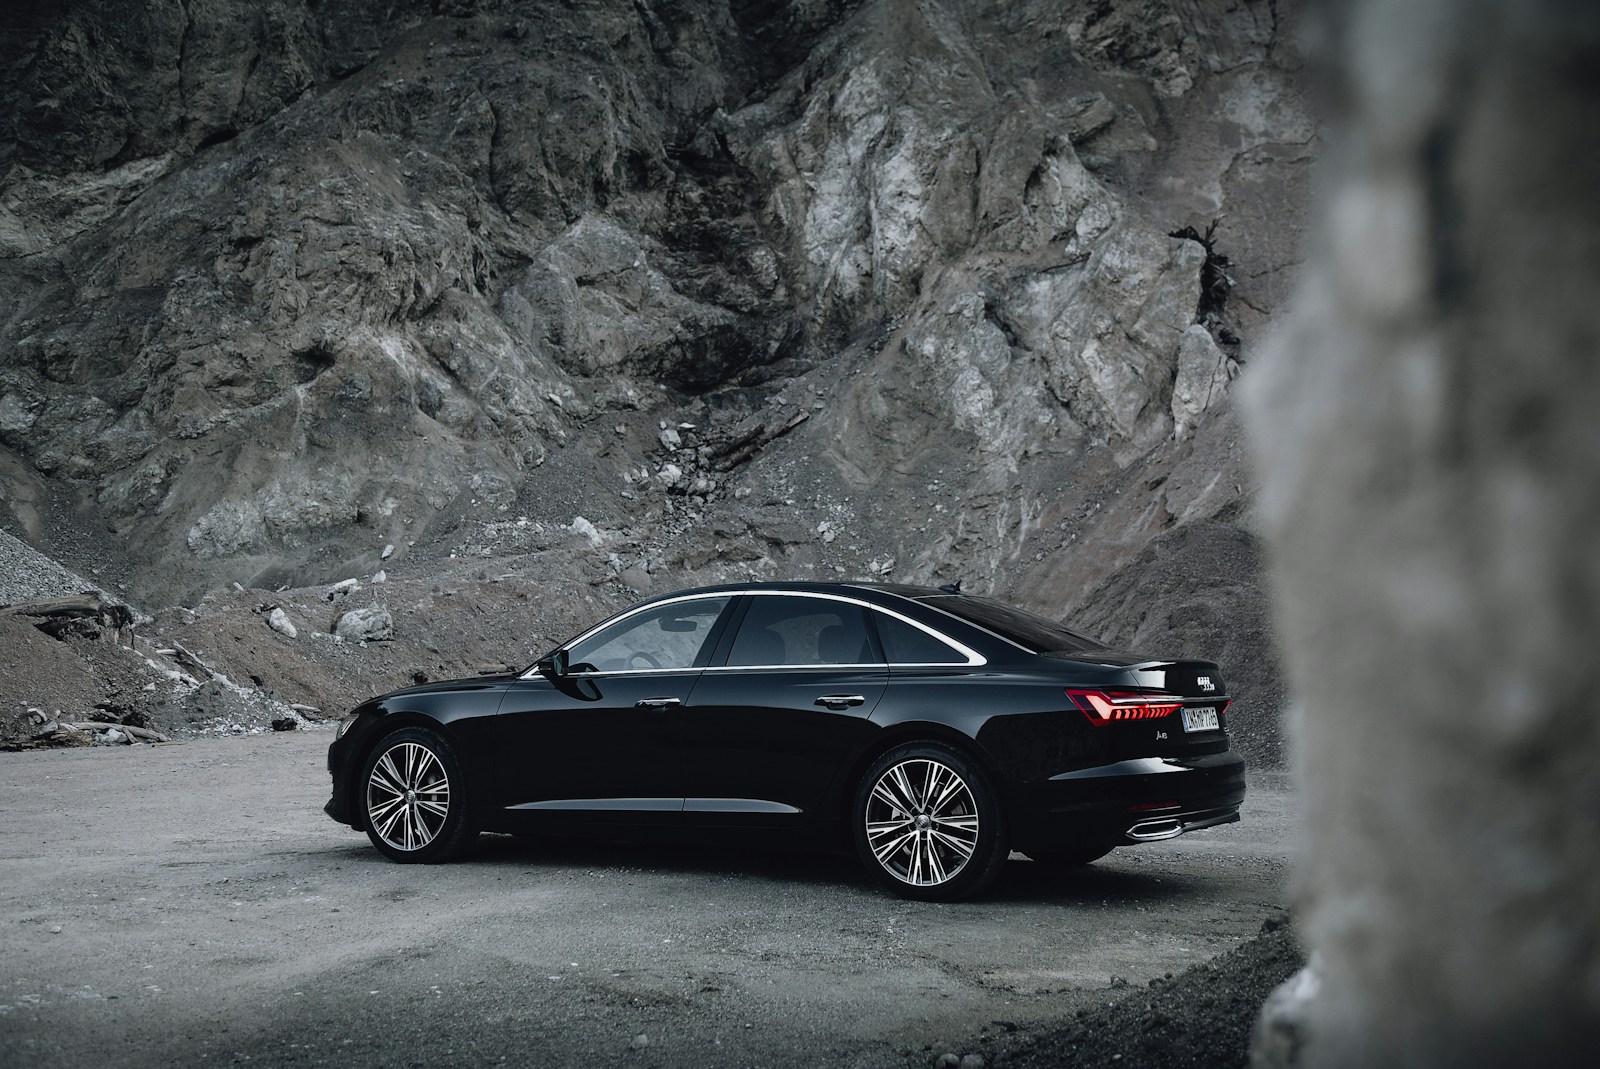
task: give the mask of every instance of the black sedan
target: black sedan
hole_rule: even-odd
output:
[[[1127,846],[1236,820],[1245,791],[1243,760],[1229,749],[1224,678],[1211,661],[1162,659],[1114,651],[1049,620],[951,589],[840,583],[750,583],[685,591],[644,601],[592,627],[521,673],[436,683],[375,697],[352,711],[329,750],[332,818],[366,832],[379,851],[400,862],[435,862],[460,854],[479,831],[633,838],[647,835],[740,834],[765,842],[783,833],[825,847],[853,848],[874,876],[907,897],[948,900],[976,893],[996,877],[1013,848],[1042,863],[1080,865]]]

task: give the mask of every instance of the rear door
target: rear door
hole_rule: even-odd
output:
[[[750,595],[712,663],[697,679],[685,709],[673,715],[673,765],[680,771],[686,814],[703,823],[790,823],[823,810],[845,761],[875,729],[867,720],[888,687],[888,670],[859,603],[837,596],[766,591]]]

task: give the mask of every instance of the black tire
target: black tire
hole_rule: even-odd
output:
[[[459,856],[477,836],[467,814],[465,778],[452,745],[436,731],[423,727],[405,727],[380,739],[366,759],[357,788],[357,803],[370,840],[379,851],[391,859],[403,863],[437,863]]]
[[[1118,844],[1097,843],[1045,849],[1025,850],[1026,855],[1035,862],[1055,868],[1073,868],[1085,866],[1106,856],[1114,850]]]
[[[878,758],[864,773],[855,793],[851,810],[852,834],[860,860],[877,879],[903,897],[933,901],[953,901],[979,893],[1001,873],[1008,855],[1003,815],[997,798],[977,763],[954,748],[939,743],[921,742],[898,746]]]

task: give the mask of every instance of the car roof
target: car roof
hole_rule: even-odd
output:
[[[901,584],[845,581],[746,581],[738,583],[720,584],[674,591],[649,598],[646,602],[686,596],[709,594],[759,593],[763,591],[846,594],[856,595],[877,593],[910,600],[947,593],[935,588]]]

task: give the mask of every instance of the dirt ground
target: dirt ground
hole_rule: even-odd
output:
[[[1306,965],[1306,957],[1285,917],[1264,920],[1260,934],[1207,963],[1196,966],[1177,976],[1153,979],[1145,989],[1133,989],[1095,1009],[1079,1009],[1072,1019],[1006,1040],[990,1063],[1012,1069],[1087,1069],[1120,1063],[1145,1069],[1243,1069],[1250,1064],[1250,1047],[1256,1020],[1272,991]]]
[[[1241,823],[1117,853],[1076,875],[1047,880],[1019,856],[991,898],[952,906],[908,902],[879,892],[849,858],[625,845],[541,845],[492,835],[470,861],[439,867],[397,867],[324,814],[326,730],[5,755],[0,767],[9,818],[0,830],[0,919],[7,947],[0,989],[0,1064],[37,1066],[218,1064],[743,1066],[812,1063],[858,1067],[930,1065],[944,1052],[1000,1057],[1083,1009],[1097,1008],[1239,945],[1284,911],[1296,807],[1280,776],[1256,777]]]

